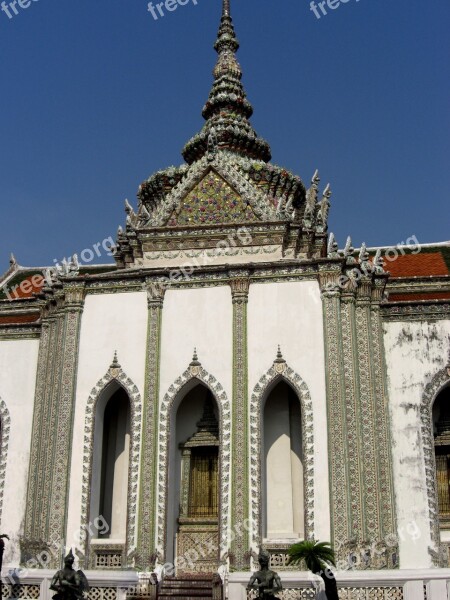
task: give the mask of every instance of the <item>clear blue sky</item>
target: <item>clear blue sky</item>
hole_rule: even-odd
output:
[[[0,189],[2,225],[0,241],[0,271],[6,269],[10,250],[23,265],[44,265],[93,245],[112,235],[124,220],[123,202],[126,197],[134,204],[138,184],[159,168],[181,163],[181,147],[202,125],[201,109],[210,89],[215,53],[212,48],[219,22],[220,0],[192,0],[156,21],[147,10],[147,0],[35,0],[11,19],[0,11],[0,145]],[[448,0],[349,0],[318,20],[309,9],[309,0],[232,0],[232,12],[241,47],[238,56],[244,71],[244,85],[255,110],[253,127],[272,144],[273,162],[295,171],[307,185],[315,168],[319,168],[323,185],[330,181],[333,192],[330,224],[341,245],[349,233],[356,244],[396,244],[415,234],[422,244],[450,239],[450,125],[449,108],[450,4]]]

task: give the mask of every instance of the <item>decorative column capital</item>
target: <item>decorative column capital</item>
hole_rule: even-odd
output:
[[[387,282],[388,276],[384,275],[379,276],[375,275],[374,277],[371,294],[372,306],[375,308],[379,308],[379,305],[382,301],[384,297],[384,294]]]
[[[326,297],[337,297],[340,295],[339,288],[339,281],[342,274],[342,267],[341,263],[337,263],[333,264],[319,265],[318,281],[322,295]]]
[[[372,292],[372,280],[371,276],[363,275],[360,280],[357,290],[356,298],[358,306],[366,306],[370,305],[371,296]]]
[[[342,293],[341,297],[341,301],[342,303],[353,304],[355,303],[356,295],[355,290],[346,290]]]
[[[165,295],[166,287],[162,282],[152,279],[148,279],[145,285],[146,285],[148,308],[158,307],[162,308],[164,300]]]
[[[85,284],[84,282],[74,281],[69,282],[64,282],[64,292],[65,308],[72,310],[82,310],[84,305],[84,301],[86,293]]]
[[[250,284],[249,273],[248,271],[230,271],[230,280],[229,282],[231,289],[233,304],[240,303],[247,303]]]

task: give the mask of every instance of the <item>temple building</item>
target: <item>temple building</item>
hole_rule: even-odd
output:
[[[271,162],[270,146],[250,125],[253,109],[243,88],[229,0],[223,0],[213,85],[203,110],[204,127],[185,144],[182,165],[157,172],[139,186],[137,206],[126,205],[126,223],[118,231],[113,265],[85,266],[75,256],[55,268],[21,267],[12,256],[9,270],[0,278],[0,533],[9,534],[2,566],[7,598],[50,598],[49,581],[70,547],[91,584],[91,600],[155,597],[157,586],[144,586],[152,572],[165,581],[212,582],[211,598],[247,599],[246,585],[261,547],[266,548],[285,588],[279,598],[314,598],[308,574],[287,566],[287,550],[293,542],[309,539],[332,542],[338,559],[337,579],[343,599],[442,600],[449,597],[450,497],[450,242],[421,246],[413,239],[400,248],[353,248],[351,240],[337,242],[328,229],[331,189],[322,185],[317,171],[308,182]]]

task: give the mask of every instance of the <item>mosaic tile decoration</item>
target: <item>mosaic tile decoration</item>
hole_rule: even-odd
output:
[[[1,423],[0,432],[0,518],[2,514],[3,500],[5,486],[5,481],[7,460],[11,421],[9,412],[5,402],[0,397],[0,425]]]
[[[185,198],[178,210],[173,213],[168,222],[168,226],[191,225],[205,225],[254,221],[258,220],[250,205],[219,175],[212,169],[191,191]]]

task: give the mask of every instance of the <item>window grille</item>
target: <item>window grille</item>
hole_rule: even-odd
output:
[[[450,458],[450,447],[445,447],[443,448],[436,448],[436,460],[437,482],[438,493],[439,511],[441,517],[450,518],[450,480],[449,476]]]
[[[188,516],[195,518],[207,517],[214,518],[218,518],[218,449],[214,447],[193,448],[191,459],[191,469],[189,491],[189,499]]]

